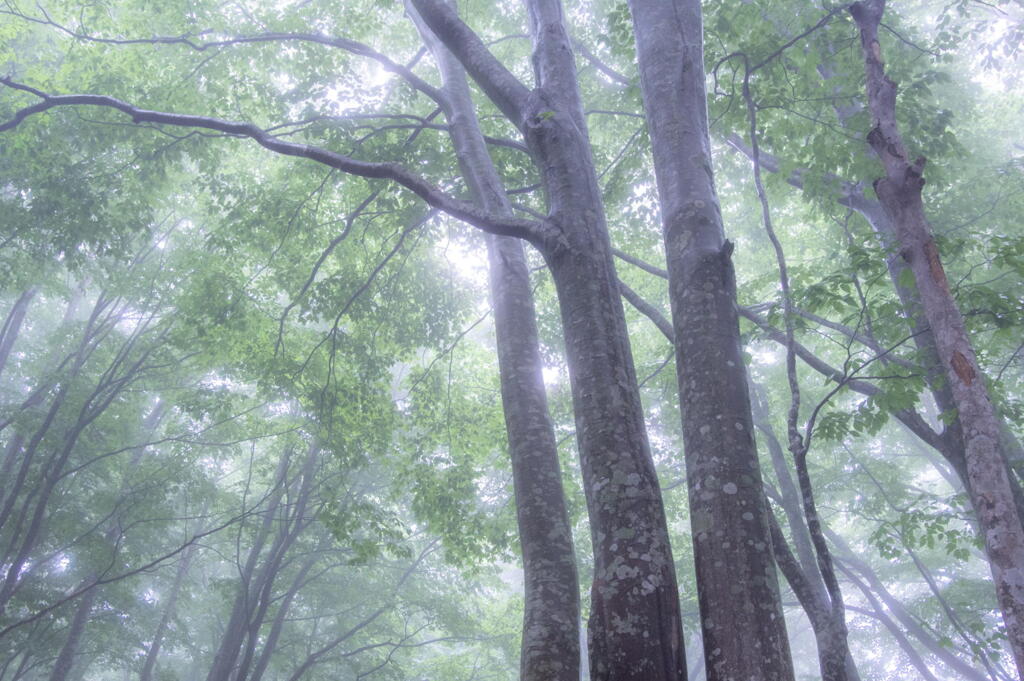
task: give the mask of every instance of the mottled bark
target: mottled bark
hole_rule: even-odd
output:
[[[476,35],[440,0],[412,0],[418,11],[489,97],[520,128],[541,173],[548,200],[548,222],[556,227],[562,237],[539,245],[551,271],[559,297],[573,397],[577,433],[594,550],[595,567],[589,634],[591,679],[683,679],[686,671],[676,580],[661,496],[651,457],[598,184],[586,132],[570,42],[560,4],[554,0],[527,0],[537,89],[530,91],[489,54]]]
[[[767,508],[755,443],[745,368],[740,348],[735,285],[730,243],[726,241],[712,174],[712,161],[708,131],[700,3],[692,0],[653,2],[631,1],[642,89],[652,144],[661,206],[669,279],[692,526],[706,663],[709,679],[793,679],[793,672],[772,552]]]
[[[580,674],[579,591],[572,537],[562,486],[557,444],[547,402],[536,317],[527,262],[520,239],[485,235],[503,406],[510,451],[524,573],[524,612],[520,672],[521,681],[578,681]],[[493,214],[512,216],[513,210],[480,131],[464,68],[421,20],[416,24],[435,57],[442,76],[450,133],[462,173],[478,205]]]
[[[884,8],[884,0],[870,0],[852,5],[850,11],[858,25],[865,58],[868,102],[874,125],[867,138],[885,168],[885,175],[874,182],[875,191],[895,227],[901,252],[913,272],[925,316],[933,334],[940,361],[945,370],[964,435],[968,485],[982,531],[999,602],[1019,673],[1024,674],[1024,527],[1017,512],[1000,440],[1000,427],[962,318],[952,294],[924,210],[922,195],[924,158],[911,160],[898,129],[895,116],[896,85],[885,74],[877,32]]]

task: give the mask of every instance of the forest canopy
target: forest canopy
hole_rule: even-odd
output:
[[[1024,7],[1019,0],[809,3],[786,0],[461,0],[174,0],[156,5],[125,0],[1,0],[0,26],[0,681],[296,681],[384,679],[571,681],[955,679],[1010,681],[1024,674],[1024,157]]]

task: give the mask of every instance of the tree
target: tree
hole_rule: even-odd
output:
[[[708,679],[754,678],[791,680],[793,672],[772,553],[768,511],[757,455],[746,373],[740,345],[735,276],[731,260],[733,244],[725,240],[721,214],[713,179],[703,60],[703,34],[700,2],[651,3],[631,2],[640,73],[652,144],[662,215],[687,466],[687,475]]]
[[[649,450],[598,185],[588,149],[573,62],[561,9],[556,2],[529,3],[538,88],[532,93],[489,53],[478,37],[444,3],[414,3],[426,23],[461,62],[502,113],[518,128],[541,166],[549,202],[547,219],[537,222],[503,218],[462,203],[396,165],[359,161],[334,152],[278,140],[256,126],[199,116],[146,111],[109,97],[88,95],[54,97],[7,78],[3,84],[37,95],[43,101],[20,111],[0,129],[11,129],[29,116],[62,105],[101,105],[130,114],[133,122],[178,125],[247,136],[276,152],[310,158],[347,173],[396,180],[435,206],[490,232],[526,238],[541,250],[553,274],[563,305],[563,322],[578,425],[578,433],[595,548],[595,583],[592,591],[591,640],[592,672],[596,678],[679,678],[685,670],[676,584],[662,505]]]
[[[467,569],[508,541],[511,513],[504,512],[497,388],[486,367],[497,353],[526,575],[522,677],[576,676],[576,591],[569,528],[582,504],[570,483],[565,513],[556,452],[572,433],[557,384],[550,417],[542,385],[565,341],[595,564],[589,603],[593,677],[680,678],[684,672],[680,602],[668,536],[687,508],[673,497],[666,517],[655,474],[679,469],[678,425],[662,415],[677,399],[681,408],[708,675],[793,676],[786,641],[812,646],[791,605],[777,595],[773,554],[811,620],[826,677],[882,666],[864,651],[870,616],[891,632],[909,662],[927,679],[950,634],[963,670],[1000,646],[983,598],[963,599],[935,571],[944,560],[962,576],[972,553],[954,492],[936,492],[918,460],[902,472],[879,452],[889,412],[931,445],[947,443],[928,406],[914,404],[923,387],[941,388],[899,327],[893,295],[878,284],[885,258],[850,215],[828,224],[825,195],[852,206],[857,188],[830,180],[837,173],[863,177],[821,149],[823,124],[799,131],[780,111],[840,108],[854,75],[840,11],[796,12],[806,31],[787,25],[794,9],[779,1],[707,6],[715,87],[711,123],[705,114],[699,8],[681,3],[656,7],[627,3],[589,8],[539,0],[484,16],[434,0],[417,0],[418,26],[369,3],[171,8],[159,15],[124,4],[73,14],[60,6],[4,12],[12,68],[0,114],[6,173],[0,211],[14,219],[0,267],[18,276],[3,292],[9,311],[0,343],[5,377],[62,386],[24,368],[25,315],[45,293],[26,262],[60,273],[123,254],[136,239],[186,256],[164,290],[187,331],[172,337],[173,347],[195,353],[196,383],[146,386],[186,411],[172,414],[169,437],[188,437],[250,392],[261,419],[232,420],[228,445],[189,444],[218,493],[201,493],[216,509],[249,518],[233,539],[211,534],[212,550],[168,556],[156,582],[159,604],[112,602],[143,588],[142,578],[50,610],[62,579],[50,574],[37,602],[18,592],[33,619],[14,629],[54,651],[27,646],[1,663],[21,677],[50,667],[75,612],[120,613],[137,624],[149,672],[320,678],[337,672],[470,675],[459,643],[414,661],[413,647],[470,631],[454,624],[469,611],[421,594],[419,578],[353,577],[352,558],[389,572],[412,557],[370,548],[409,551],[425,532],[439,534],[448,560]],[[773,194],[778,261],[765,263],[737,187],[748,183],[731,157],[712,157],[709,129],[749,129],[756,173],[771,163],[758,144],[773,148],[778,174],[805,187],[819,216]],[[321,475],[345,498],[318,499],[323,534],[288,535],[299,478],[276,481],[279,464],[312,442],[323,443]],[[468,242],[451,216],[488,232],[496,354],[474,329],[489,317],[441,260]],[[744,364],[765,388],[757,427],[770,444],[774,404],[790,403],[786,424],[803,500],[771,443],[772,470],[758,466]],[[860,556],[879,553],[864,572],[843,550],[838,574],[815,564],[831,524]],[[676,384],[659,379],[667,348],[621,308],[620,293],[674,343]],[[98,621],[82,630],[80,668],[97,661],[109,631]],[[174,239],[147,241],[157,211],[169,209],[184,221]],[[909,575],[922,575],[929,593],[897,591],[909,607],[900,612],[882,592]],[[726,70],[734,68],[750,113],[730,110]],[[656,218],[663,217],[667,271],[641,263],[657,250]],[[516,652],[515,638],[484,645],[495,669]],[[659,281],[613,265],[613,255],[670,279],[667,297]],[[852,585],[849,648],[838,579]],[[773,352],[761,337],[787,348],[787,374],[772,370]],[[458,573],[425,559],[424,585]],[[5,470],[17,468],[23,441],[7,440]],[[530,82],[521,26],[530,26],[535,88]],[[842,236],[842,248],[812,237],[825,223]],[[237,575],[216,565],[212,551],[237,555]],[[822,388],[796,370],[799,358],[828,379]],[[761,479],[789,522],[774,524]],[[799,518],[812,489],[828,506]],[[1013,347],[1003,338],[1000,358],[1015,376]],[[159,445],[160,458],[185,462],[176,445]],[[278,160],[235,139],[247,138],[290,159]],[[736,297],[753,302],[738,312],[757,327],[737,327]],[[553,278],[563,333],[553,316],[548,273]],[[654,157],[654,176],[644,157],[646,122]],[[680,123],[696,133],[681,139],[665,131]],[[503,619],[499,605],[470,622]],[[779,29],[779,36],[751,30],[764,21]],[[84,508],[93,497],[76,488],[71,496]],[[640,80],[632,74],[634,42],[640,55]],[[649,368],[638,382],[632,352]],[[901,546],[911,558],[884,565]],[[304,435],[270,434],[271,423]],[[123,653],[122,669],[144,668]],[[856,112],[843,122],[856,137]],[[818,75],[818,49],[830,54]]]
[[[981,525],[998,598],[1019,673],[1024,675],[1024,525],[1015,505],[1008,474],[1008,458],[1001,444],[1002,432],[962,318],[952,294],[921,200],[924,158],[911,161],[895,119],[896,84],[885,75],[877,33],[884,9],[884,0],[852,4],[850,11],[859,26],[867,76],[868,105],[875,125],[866,138],[885,167],[886,175],[874,182],[875,191],[896,229],[901,255],[908,261],[920,294],[923,310],[948,380],[965,440],[965,455],[970,494]]]
[[[494,311],[503,407],[510,449],[521,548],[525,578],[523,638],[520,677],[525,681],[552,679],[574,681],[579,678],[579,592],[571,531],[562,487],[556,439],[548,409],[533,298],[525,252],[519,239],[485,235],[490,273],[489,280]],[[479,128],[465,72],[457,60],[409,8],[442,74],[450,135],[465,179],[481,209],[511,217],[514,212]]]

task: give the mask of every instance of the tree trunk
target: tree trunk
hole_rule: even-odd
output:
[[[153,676],[162,645],[163,639],[169,627],[171,618],[174,616],[177,600],[193,556],[198,545],[194,543],[185,550],[180,562],[161,617],[149,648],[146,652],[145,660],[139,676],[139,681],[152,681]]]
[[[92,609],[98,590],[94,588],[89,590],[82,596],[68,629],[66,638],[49,676],[49,681],[64,681],[68,678],[74,664],[78,648]]]
[[[983,532],[998,599],[1019,673],[1024,674],[1024,527],[1017,512],[1000,440],[1000,426],[961,315],[950,290],[933,236],[925,215],[922,197],[924,158],[911,161],[897,126],[895,116],[896,85],[885,75],[877,33],[884,9],[884,0],[870,0],[852,5],[850,11],[859,28],[866,64],[868,104],[875,124],[867,139],[885,166],[885,175],[873,184],[882,205],[895,226],[903,257],[908,261],[915,278],[925,316],[934,337],[939,357],[946,372],[963,432],[970,494]]]
[[[490,287],[494,316],[503,405],[510,450],[525,585],[520,677],[524,681],[576,681],[580,678],[579,623],[579,592],[571,530],[563,492],[556,440],[548,409],[529,272],[522,243],[516,238],[485,235],[488,253]],[[416,23],[438,64],[444,84],[450,133],[463,175],[478,205],[492,213],[511,217],[513,211],[499,176],[488,153],[478,124],[465,72],[459,63],[421,20]]]
[[[558,291],[572,389],[577,433],[594,550],[595,568],[588,636],[592,680],[677,680],[685,678],[685,659],[676,580],[661,496],[651,456],[598,184],[589,146],[576,77],[576,70],[560,4],[554,0],[527,0],[537,88],[531,92],[489,54],[479,38],[441,0],[412,0],[422,17],[492,100],[520,128],[541,173],[548,200],[548,222],[561,233],[557,244],[540,244]]]
[[[693,0],[650,2],[631,0],[642,90],[651,138],[662,214],[673,321],[696,568],[708,679],[793,679],[793,671],[771,547],[769,519],[755,443],[745,366],[741,353],[731,243],[726,242],[713,177],[707,118],[700,3]]]
[[[773,515],[769,519],[772,524],[773,551],[780,568],[805,611],[815,633],[820,667],[824,679],[835,660],[844,660],[844,671],[847,681],[858,681],[861,677],[850,651],[847,637],[839,625],[837,614],[833,609],[831,597],[822,577],[802,507],[800,494],[790,475],[782,447],[769,420],[765,402],[756,385],[751,382],[754,425],[763,433],[779,485],[777,500],[784,510],[797,552],[794,557]]]
[[[290,452],[286,452],[279,460],[274,480],[274,486],[261,525],[251,546],[244,565],[240,568],[239,582],[228,621],[207,676],[207,681],[227,681],[236,667],[246,630],[248,620],[254,606],[251,601],[262,584],[257,583],[254,577],[263,548],[274,524],[287,481],[290,457]]]
[[[30,302],[37,292],[34,287],[25,290],[15,302],[0,328],[0,374],[2,374],[11,351],[18,336]]]

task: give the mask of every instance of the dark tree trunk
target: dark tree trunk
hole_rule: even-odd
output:
[[[866,66],[868,102],[874,124],[867,140],[885,166],[885,176],[875,181],[875,191],[895,228],[903,256],[913,272],[925,316],[934,338],[940,361],[945,370],[964,435],[968,486],[984,537],[998,600],[1019,673],[1024,674],[1024,528],[1018,515],[1000,440],[1001,430],[962,317],[951,293],[923,205],[922,196],[924,159],[911,160],[898,129],[895,117],[896,85],[885,75],[877,33],[884,9],[884,0],[870,0],[852,5],[850,10],[859,28]]]
[[[692,0],[653,2],[631,1],[640,73],[661,204],[674,331],[690,505],[706,665],[709,679],[793,679],[793,672],[772,552],[768,513],[755,443],[745,368],[740,347],[735,285],[730,243],[726,241],[712,174],[712,161],[708,131],[700,3]]]

